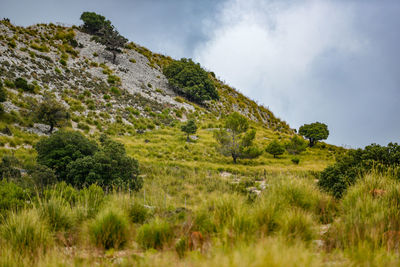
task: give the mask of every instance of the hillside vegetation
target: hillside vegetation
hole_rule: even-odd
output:
[[[399,209],[400,197],[397,144],[382,147],[374,145],[363,150],[351,151],[321,142],[329,136],[327,125],[318,122],[304,127],[301,134],[308,139],[309,143],[270,111],[221,81],[211,72],[189,59],[176,60],[150,51],[140,45],[120,39],[123,45],[110,44],[104,37],[120,35],[107,19],[89,12],[82,14],[83,21],[93,23],[70,27],[51,24],[40,24],[28,27],[13,26],[7,19],[0,22],[0,176],[0,266],[325,266],[397,266],[400,237]]]

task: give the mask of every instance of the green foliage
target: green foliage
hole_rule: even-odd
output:
[[[3,240],[7,240],[7,244],[11,246],[17,253],[33,255],[43,252],[51,245],[51,236],[47,225],[40,218],[39,213],[34,209],[30,210],[24,210],[20,213],[11,213],[0,227],[0,235]]]
[[[105,249],[116,248],[120,248],[124,246],[127,241],[128,229],[128,222],[126,216],[117,208],[111,208],[105,210],[96,216],[95,220],[91,223],[89,231],[90,235],[92,241],[97,247]]]
[[[2,158],[0,165],[0,178],[5,179],[11,179],[11,180],[20,178],[21,176],[20,169],[19,171],[20,163],[19,161],[15,156],[11,155],[4,155]]]
[[[39,121],[49,125],[50,126],[49,133],[53,132],[54,127],[62,125],[70,119],[70,116],[65,107],[60,103],[53,97],[49,95],[45,95],[43,101],[38,105],[36,109],[35,114],[38,120]]]
[[[189,143],[190,139],[189,134],[195,134],[197,130],[197,126],[195,122],[195,120],[191,119],[187,121],[187,123],[181,126],[181,131],[185,132],[187,135],[187,140]]]
[[[358,178],[370,170],[374,167],[381,171],[386,171],[390,170],[395,172],[395,175],[399,176],[400,172],[397,167],[400,163],[400,146],[396,143],[389,143],[387,147],[374,144],[367,146],[363,149],[351,150],[337,159],[336,163],[327,167],[320,175],[318,183],[320,187],[334,195],[335,197],[340,198],[348,187],[356,182]]]
[[[138,162],[134,159],[127,156],[123,144],[116,142],[105,136],[101,136],[101,148],[92,155],[76,159],[75,161],[68,164],[67,169],[67,180],[77,186],[87,185],[96,183],[104,187],[108,186],[112,186],[125,188],[129,188],[133,190],[139,190],[142,186],[142,180],[138,177],[139,171]]]
[[[15,79],[14,83],[16,88],[18,89],[22,89],[23,91],[32,92],[34,91],[34,86],[32,84],[28,84],[27,80],[24,79],[20,77],[16,79]]]
[[[37,187],[42,189],[48,186],[55,184],[57,181],[56,176],[54,170],[53,170],[46,166],[38,164],[37,164],[33,166],[31,170],[29,170],[29,174],[31,177],[34,183]]]
[[[301,160],[297,157],[293,157],[291,160],[294,164],[298,165],[300,161]]]
[[[304,125],[299,128],[299,134],[309,139],[309,146],[311,147],[318,141],[322,140],[327,139],[329,135],[329,131],[327,125],[323,123],[317,122],[313,123]]]
[[[155,248],[153,249],[162,249],[164,245],[165,245],[171,241],[173,237],[173,231],[171,227],[168,222],[160,220],[161,219],[156,219],[150,223],[142,225],[138,230],[137,239],[138,244],[145,249]]]
[[[83,12],[80,18],[84,23],[82,27],[85,31],[91,34],[95,34],[99,32],[103,27],[110,26],[111,26],[111,22],[105,18],[105,17],[94,12]]]
[[[191,101],[202,104],[204,101],[216,99],[215,100],[219,99],[218,93],[212,81],[209,77],[207,72],[201,68],[200,64],[196,64],[190,59],[183,58],[179,61],[174,61],[163,70],[164,74],[168,79],[169,84],[173,88],[175,92],[181,94]]]
[[[37,161],[39,164],[44,165],[54,170],[59,180],[68,182],[69,183],[74,183],[67,178],[68,173],[67,168],[68,164],[80,158],[83,158],[87,156],[92,156],[98,149],[97,144],[94,142],[89,140],[80,133],[78,132],[59,131],[47,138],[43,138],[36,144],[35,148],[38,154]]]
[[[134,203],[129,206],[128,213],[130,219],[132,223],[137,223],[141,224],[145,222],[145,221],[149,215],[149,213],[148,209],[141,204],[136,201]]]
[[[26,205],[28,200],[29,200],[29,195],[24,189],[12,182],[8,182],[4,179],[0,181],[0,214],[4,214],[4,211],[11,210],[18,210],[25,206]]]
[[[275,158],[280,155],[282,155],[285,151],[285,149],[283,145],[278,142],[279,141],[273,140],[275,141],[270,142],[266,148],[266,152],[267,152],[274,156],[274,158]]]
[[[40,203],[38,209],[42,218],[46,220],[51,228],[56,231],[67,230],[71,229],[74,224],[74,216],[71,208],[68,202],[59,196],[54,196]]]
[[[3,84],[0,79],[0,102],[5,102],[7,97],[7,95],[6,91],[3,86]]]
[[[232,156],[234,163],[236,163],[238,158],[255,158],[261,155],[262,151],[260,151],[257,147],[253,145],[253,141],[255,138],[256,131],[252,130],[248,131],[248,127],[249,127],[247,119],[243,116],[236,112],[234,112],[226,118],[225,123],[225,129],[222,128],[214,132],[214,137],[219,144],[219,152],[226,156]]]
[[[302,138],[296,135],[294,135],[291,139],[285,146],[288,153],[295,155],[299,154],[304,151],[305,151],[307,146],[306,141]]]

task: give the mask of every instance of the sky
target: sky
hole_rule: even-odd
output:
[[[184,57],[192,58],[208,70],[214,71],[219,78],[257,102],[269,108],[278,117],[286,121],[293,128],[317,121],[326,123],[330,131],[328,143],[355,148],[374,143],[385,145],[390,142],[400,142],[400,15],[400,0],[204,0],[200,1],[190,0],[88,0],[84,1],[74,0],[0,0],[0,18],[7,17],[15,24],[25,26],[37,23],[57,22],[80,25],[79,16],[84,11],[93,11],[108,17],[120,32],[130,40],[147,47],[153,51],[169,55],[177,59]]]

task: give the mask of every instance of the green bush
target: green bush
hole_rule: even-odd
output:
[[[4,179],[0,181],[0,214],[3,214],[4,211],[11,210],[18,210],[27,205],[29,199],[29,195],[24,189],[12,182],[8,182]]]
[[[145,222],[149,215],[149,212],[147,208],[146,208],[141,204],[136,201],[129,207],[128,212],[128,214],[131,221],[132,222],[141,224]]]
[[[285,151],[284,146],[277,141],[275,140],[268,144],[268,146],[266,148],[266,152],[273,155],[274,158],[277,158],[277,156],[282,155]]]
[[[63,230],[67,230],[71,229],[74,224],[74,218],[71,207],[67,201],[60,197],[53,197],[48,200],[41,202],[38,208],[42,217],[46,220],[51,228],[56,231]]]
[[[110,208],[98,214],[90,226],[89,231],[92,242],[98,247],[103,249],[118,248],[116,249],[123,247],[127,241],[128,229],[128,222],[125,216],[121,211],[116,208]]]
[[[291,139],[285,146],[288,153],[295,155],[299,154],[304,151],[306,150],[307,145],[306,141],[302,138],[296,135],[294,135]]]
[[[137,239],[138,244],[145,249],[155,248],[153,249],[162,249],[164,245],[168,244],[173,238],[173,231],[171,227],[168,222],[160,220],[161,219],[156,219],[150,223],[142,225],[138,230]]]
[[[300,160],[298,157],[295,157],[291,159],[292,162],[297,165],[299,164]]]
[[[7,240],[7,245],[11,246],[15,250],[22,254],[36,254],[44,251],[51,246],[51,236],[46,223],[41,220],[39,214],[34,208],[30,210],[24,210],[19,213],[11,213],[5,221],[0,227],[0,234],[3,240]]]
[[[336,163],[327,167],[324,171],[321,172],[318,183],[320,187],[328,192],[332,193],[335,197],[340,198],[349,186],[355,183],[358,178],[374,168],[379,171],[383,172],[388,171],[394,172],[394,174],[400,179],[400,172],[398,167],[400,163],[400,146],[396,143],[389,143],[387,147],[374,144],[367,146],[364,149],[350,150],[345,154],[338,157]]]
[[[1,81],[0,79],[0,102],[5,102],[7,97],[7,95],[6,90],[5,90]]]
[[[283,213],[282,212],[282,217],[280,221],[280,231],[285,238],[292,239],[300,239],[304,241],[311,241],[316,235],[315,231],[314,233],[315,224],[311,215],[308,213],[298,209],[290,209]]]
[[[32,84],[28,84],[27,80],[23,79],[24,78],[18,77],[14,82],[16,88],[18,89],[22,89],[23,91],[32,92],[34,91],[34,86]]]
[[[201,68],[200,64],[196,64],[190,59],[183,58],[179,61],[174,61],[163,70],[164,74],[167,78],[170,85],[177,93],[181,94],[191,101],[198,103],[202,103],[207,100],[219,99],[219,96],[213,82],[209,77],[207,72]]]

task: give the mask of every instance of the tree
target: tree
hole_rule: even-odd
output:
[[[238,158],[254,158],[258,157],[262,153],[257,147],[253,145],[253,140],[254,142],[256,132],[253,130],[248,131],[249,125],[247,119],[243,116],[236,112],[235,112],[228,116],[225,122],[225,128],[214,132],[214,136],[220,146],[219,149],[220,153],[226,156],[232,156],[233,162],[236,163]]]
[[[310,147],[314,146],[317,141],[323,140],[327,139],[329,135],[329,131],[327,125],[323,123],[317,122],[313,123],[304,125],[299,128],[299,134],[303,136],[308,139],[309,139],[309,145]]]
[[[306,141],[302,138],[296,135],[294,135],[289,142],[285,145],[287,152],[294,155],[299,154],[304,151],[306,150],[307,145]]]
[[[82,29],[86,32],[90,34],[97,34],[99,30],[100,30],[104,27],[111,26],[111,22],[105,18],[105,17],[94,12],[82,12],[80,19],[85,23],[82,25]]]
[[[189,134],[195,134],[197,130],[197,126],[194,120],[192,118],[191,120],[187,120],[189,121],[185,124],[181,126],[181,130],[187,134],[187,142],[191,141],[190,140]]]
[[[174,91],[186,97],[189,100],[201,104],[205,101],[210,100],[218,100],[219,96],[213,82],[210,78],[208,73],[198,64],[195,63],[190,59],[183,58],[179,61],[174,61],[166,67],[163,70],[164,75],[168,78],[168,82]]]
[[[285,151],[285,150],[284,146],[275,140],[270,143],[269,144],[266,148],[266,152],[267,152],[273,155],[275,159],[278,155],[282,155]]]
[[[75,186],[81,187],[85,185],[89,185],[95,183],[101,186],[113,186],[129,188],[133,190],[139,190],[142,186],[142,180],[139,176],[139,168],[137,160],[127,156],[123,144],[116,142],[105,136],[101,136],[101,148],[92,156],[87,156],[79,159],[67,165],[68,175],[68,180],[72,181]]]
[[[50,126],[49,133],[51,134],[55,126],[61,126],[65,121],[69,120],[70,116],[65,107],[60,103],[53,97],[49,95],[45,95],[44,99],[38,106],[36,112],[36,116],[39,121],[49,125]]]
[[[105,48],[113,54],[113,61],[111,62],[115,63],[117,53],[121,53],[121,49],[120,48],[124,46],[128,40],[125,37],[121,36],[114,26],[110,25],[112,26],[108,26],[104,27],[98,31],[98,34],[99,38],[95,39],[99,42],[107,47]]]
[[[68,173],[67,170],[67,166],[69,163],[81,158],[94,155],[98,148],[97,144],[83,136],[80,132],[68,131],[58,131],[49,137],[41,139],[35,146],[38,155],[37,158],[37,162],[54,170],[55,173],[59,180],[68,182],[69,183],[73,182],[67,178]]]
[[[87,32],[96,36],[94,40],[106,46],[106,50],[110,51],[113,55],[113,63],[115,63],[116,58],[117,54],[121,52],[120,48],[124,46],[128,40],[124,37],[119,34],[119,33],[111,23],[111,22],[101,15],[97,14],[94,12],[83,12],[80,18],[84,23],[82,29]]]

